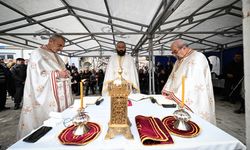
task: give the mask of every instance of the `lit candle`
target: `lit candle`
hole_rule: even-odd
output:
[[[80,84],[80,109],[84,108],[83,107],[83,83],[81,79]]]
[[[184,106],[185,90],[185,78],[187,77],[183,76],[182,77],[182,95],[181,104],[181,108],[185,107]]]

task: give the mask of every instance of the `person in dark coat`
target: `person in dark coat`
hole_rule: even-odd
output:
[[[16,60],[16,64],[12,67],[11,71],[14,79],[15,81],[16,93],[15,91],[14,100],[15,105],[14,108],[15,110],[20,108],[20,104],[22,100],[24,90],[24,86],[26,77],[26,73],[27,67],[25,64],[25,60],[22,58],[17,58]]]
[[[139,78],[139,82],[141,93],[146,94],[148,93],[146,92],[148,87],[147,84],[147,78],[146,74],[145,74],[143,69],[139,69],[139,74],[138,72]]]
[[[11,108],[9,107],[4,106],[6,105],[7,87],[8,81],[10,79],[8,79],[11,75],[9,74],[11,74],[8,68],[2,63],[0,63],[0,111],[3,111]]]
[[[243,69],[243,57],[241,53],[236,53],[234,56],[233,60],[227,67],[225,74],[225,78],[224,93],[224,98],[223,100],[231,101],[231,103],[234,103],[240,99],[241,99],[240,93],[241,89],[241,82],[239,86],[238,84],[241,80],[242,79],[244,74]]]
[[[97,74],[97,79],[98,85],[99,93],[102,94],[102,91],[103,83],[105,75],[102,69],[99,69],[98,73]]]
[[[90,77],[92,74],[87,66],[86,68],[80,75],[82,80],[85,79],[85,83],[84,87],[85,91],[85,96],[88,96],[90,94],[88,93],[90,86]]]
[[[76,93],[76,96],[80,95],[80,84],[81,78],[79,73],[77,72],[79,71],[74,71],[73,69],[73,72],[71,76],[72,76],[71,83],[72,81],[72,89],[73,93]]]

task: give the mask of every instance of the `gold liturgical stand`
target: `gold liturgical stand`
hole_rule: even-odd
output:
[[[131,85],[123,78],[122,77],[122,69],[119,69],[118,74],[119,74],[118,78],[109,83],[108,88],[109,94],[111,98],[111,112],[109,126],[105,139],[110,139],[117,135],[121,134],[125,136],[128,139],[133,139],[133,136],[130,130],[131,123],[130,122],[128,118],[127,108],[128,106],[128,96],[130,93],[131,89]]]

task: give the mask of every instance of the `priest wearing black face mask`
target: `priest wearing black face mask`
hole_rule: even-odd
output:
[[[110,59],[108,65],[106,69],[104,82],[103,83],[102,95],[105,96],[107,96],[108,95],[107,88],[109,82],[117,78],[118,76],[118,72],[119,68],[121,68],[123,72],[122,73],[122,77],[126,80],[130,82],[135,90],[133,91],[140,91],[139,88],[139,84],[138,75],[134,60],[130,55],[126,55],[126,46],[125,42],[121,41],[118,41],[116,45],[116,50],[117,54],[113,55]]]

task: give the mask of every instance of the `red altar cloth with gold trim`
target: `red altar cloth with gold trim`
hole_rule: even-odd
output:
[[[141,141],[142,141],[143,145],[150,145],[167,144],[172,144],[174,143],[172,138],[165,126],[164,126],[159,118],[150,117],[138,115],[138,116],[135,117],[135,119],[137,127],[140,137]]]
[[[191,128],[189,130],[185,131],[177,129],[174,126],[174,122],[177,120],[173,117],[175,116],[168,116],[164,118],[163,117],[162,122],[170,132],[171,133],[178,136],[182,137],[186,137],[189,138],[194,137],[198,135],[199,135],[199,134],[201,130],[199,126],[195,123],[189,120],[187,123],[189,124]]]
[[[95,123],[91,122],[87,122],[87,126],[91,129],[88,132],[82,135],[75,135],[73,134],[76,128],[76,126],[72,125],[68,127],[61,132],[58,137],[60,141],[62,144],[71,145],[85,145],[97,138],[100,133],[101,129],[99,125]]]

